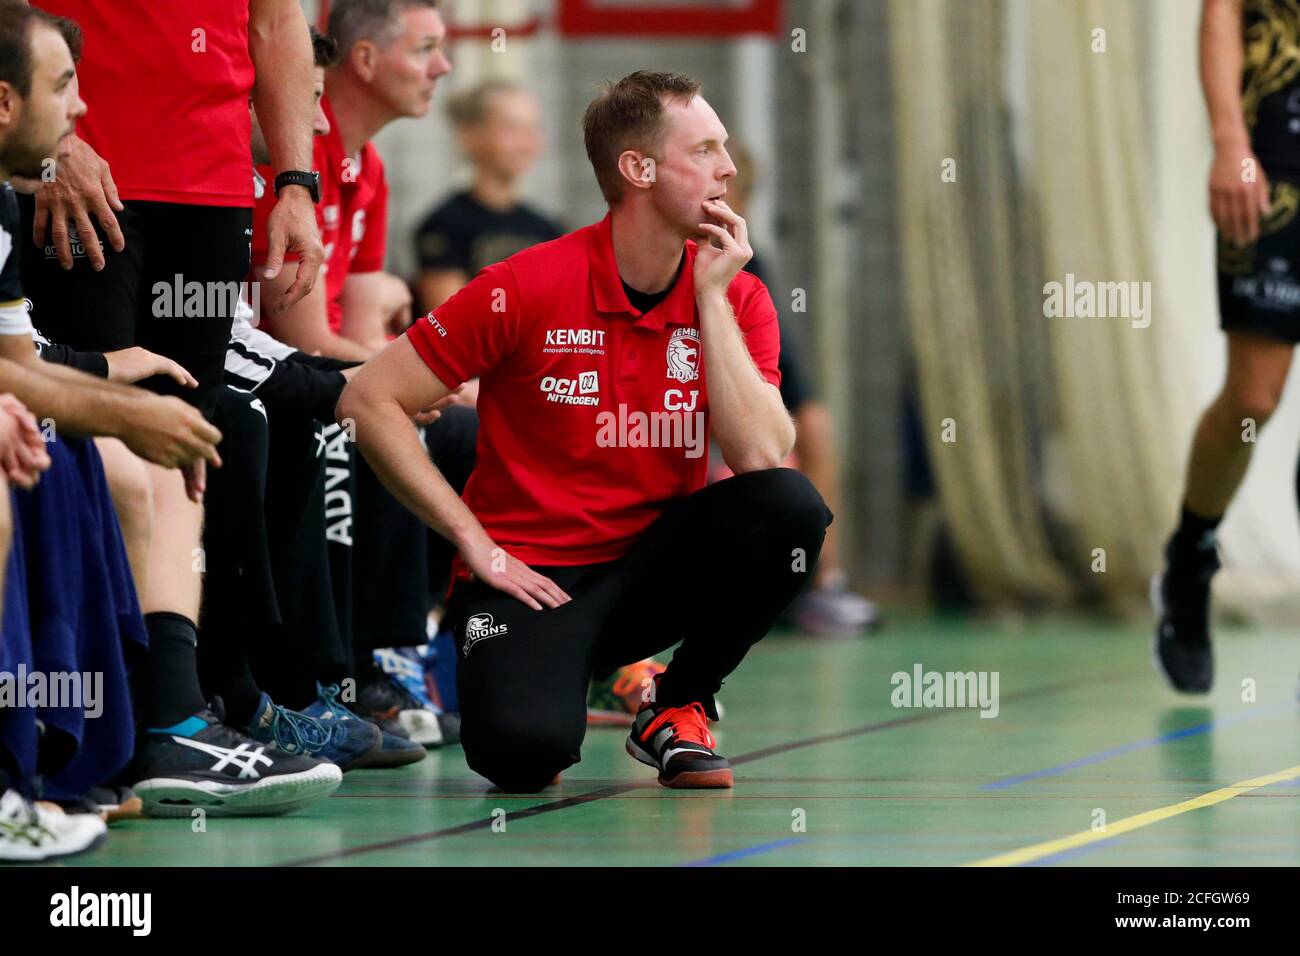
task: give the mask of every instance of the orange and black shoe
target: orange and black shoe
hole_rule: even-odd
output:
[[[703,705],[698,701],[674,707],[645,703],[638,712],[626,744],[627,752],[636,759],[659,770],[658,780],[662,785],[672,788],[732,788],[733,774],[729,762],[714,750],[716,742],[708,729],[708,716]]]
[[[587,704],[587,722],[589,726],[611,726],[632,727],[638,710],[649,695],[647,690],[654,678],[665,670],[665,666],[652,658],[647,658],[633,664],[620,667],[605,680],[593,680],[590,686]]]

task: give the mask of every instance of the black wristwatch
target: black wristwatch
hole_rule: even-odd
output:
[[[280,172],[274,179],[274,191],[278,197],[281,188],[291,185],[302,186],[308,188],[314,204],[319,203],[321,198],[320,189],[320,173],[314,171],[310,172],[294,170]]]

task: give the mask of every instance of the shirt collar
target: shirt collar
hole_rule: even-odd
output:
[[[642,313],[629,303],[618,271],[612,243],[612,214],[608,214],[594,226],[590,238],[590,274],[596,309],[601,312],[625,315],[637,326],[660,330],[664,328],[670,315],[675,317],[673,324],[687,325],[694,316],[693,263],[696,252],[696,243],[688,240],[685,245],[685,261],[670,294],[648,313]]]

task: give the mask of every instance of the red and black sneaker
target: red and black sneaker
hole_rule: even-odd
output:
[[[708,729],[708,716],[700,701],[677,707],[661,706],[649,702],[643,704],[637,714],[626,744],[627,752],[636,759],[659,770],[658,780],[662,785],[673,788],[732,788],[733,773],[727,760],[713,750],[717,743]]]

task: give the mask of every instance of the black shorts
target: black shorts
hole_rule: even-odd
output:
[[[105,253],[105,269],[95,273],[81,245],[73,239],[74,265],[70,273],[62,269],[52,243],[22,256],[22,280],[26,296],[32,301],[32,321],[52,341],[82,350],[104,352],[139,346],[176,360],[199,381],[198,389],[187,389],[165,376],[155,376],[138,384],[161,394],[179,395],[211,417],[223,379],[225,358],[239,285],[248,279],[253,209],[129,201],[117,216],[126,244],[121,253],[113,251],[96,225]],[[34,203],[22,196],[23,236],[31,235]]]
[[[1220,235],[1217,242],[1218,287],[1221,328],[1227,332],[1252,332],[1291,343],[1300,342],[1300,185],[1300,178],[1279,177],[1270,179],[1270,214],[1260,220],[1260,238],[1250,246],[1240,247],[1230,244]]]

